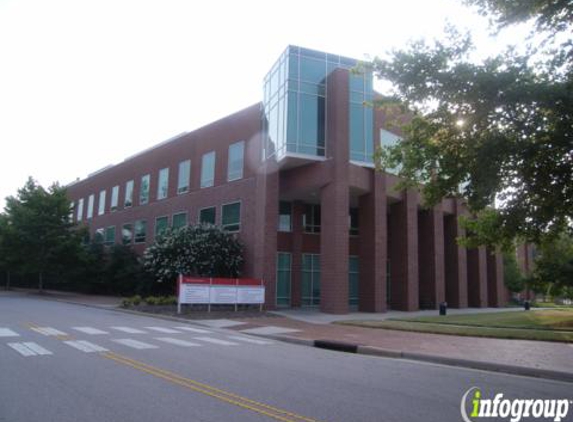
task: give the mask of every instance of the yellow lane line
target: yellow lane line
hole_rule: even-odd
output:
[[[249,399],[184,377],[146,364],[111,352],[100,354],[107,358],[126,365],[138,370],[206,395],[237,406],[269,417],[284,422],[295,422],[299,421],[314,422],[319,422],[314,419],[309,418]]]

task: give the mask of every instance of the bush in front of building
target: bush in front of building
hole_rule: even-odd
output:
[[[239,277],[243,261],[243,245],[235,235],[226,231],[218,226],[207,224],[198,224],[175,230],[169,230],[157,239],[154,244],[147,248],[143,256],[143,261],[145,269],[152,274],[157,282],[164,283],[174,283],[179,273],[200,277]]]

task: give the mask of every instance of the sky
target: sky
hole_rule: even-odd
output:
[[[520,33],[504,35],[503,42],[490,37],[486,20],[461,4],[461,0],[292,1],[286,2],[244,0],[240,1],[102,0],[0,0],[0,211],[4,206],[4,198],[15,194],[30,175],[45,187],[55,182],[65,185],[110,164],[117,164],[127,157],[184,131],[190,131],[262,100],[262,78],[289,43],[360,59],[383,55],[392,49],[404,48],[411,39],[439,37],[447,21],[471,32],[482,56],[499,51],[501,43],[520,42]]]

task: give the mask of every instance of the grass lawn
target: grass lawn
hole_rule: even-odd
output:
[[[432,333],[484,337],[569,342],[573,342],[573,309],[552,309],[548,310],[515,311],[507,312],[421,317],[411,318],[391,319],[384,321],[350,321],[340,322],[343,324],[374,328],[379,328]]]

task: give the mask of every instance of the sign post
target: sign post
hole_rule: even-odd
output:
[[[183,277],[182,273],[179,273],[177,285],[177,314],[181,314],[181,304],[182,286]]]

